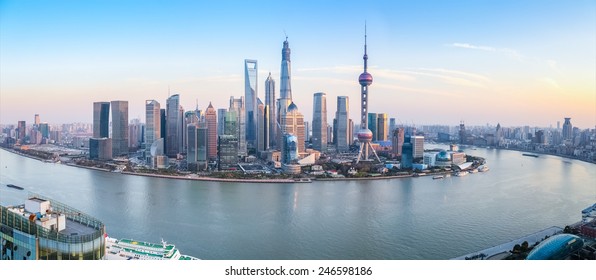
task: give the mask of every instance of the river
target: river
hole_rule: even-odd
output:
[[[29,192],[40,194],[69,205],[103,221],[110,236],[156,242],[162,239],[177,246],[183,253],[203,259],[281,259],[448,259],[486,248],[553,226],[563,227],[581,219],[581,210],[596,202],[596,165],[580,161],[544,155],[537,158],[522,156],[522,152],[479,148],[465,152],[486,158],[491,171],[437,180],[428,177],[355,181],[324,181],[310,183],[278,184],[211,182],[144,177],[98,171],[39,161],[0,150],[0,204],[5,205],[23,204]],[[5,184],[13,184],[26,188],[22,190],[9,188]]]

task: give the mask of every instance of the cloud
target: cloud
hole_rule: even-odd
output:
[[[545,77],[539,79],[538,80],[551,86],[557,89],[560,89],[560,87],[557,81],[551,78]]]
[[[452,44],[448,44],[445,46],[453,47],[469,49],[485,51],[490,52],[492,52],[504,54],[510,57],[520,60],[524,58],[524,56],[522,55],[516,50],[509,48],[498,48],[490,46],[483,46],[475,45],[467,43],[450,43]]]
[[[420,76],[433,78],[445,83],[458,86],[477,88],[488,88],[488,84],[491,80],[482,75],[455,70],[439,69],[434,69],[420,68],[418,69],[402,71],[407,74]]]

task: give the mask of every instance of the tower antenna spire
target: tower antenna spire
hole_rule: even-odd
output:
[[[366,19],[365,21],[365,36],[364,53],[363,59],[364,61],[364,72],[367,72],[367,62],[368,58],[367,53],[367,28]]]

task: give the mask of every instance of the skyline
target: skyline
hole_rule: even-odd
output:
[[[45,2],[1,1],[0,9],[0,124],[16,124],[18,120],[32,121],[34,114],[40,114],[42,121],[51,123],[82,122],[91,123],[93,101],[128,100],[130,119],[138,118],[145,122],[145,100],[154,99],[165,105],[169,87],[172,95],[179,94],[184,110],[194,110],[198,99],[199,109],[205,110],[211,101],[215,108],[227,108],[230,96],[244,96],[244,60],[258,60],[258,98],[265,100],[264,84],[269,72],[279,85],[282,42],[287,34],[292,54],[292,97],[307,121],[312,122],[313,94],[322,91],[328,96],[328,121],[334,118],[337,96],[350,96],[350,116],[358,126],[359,94],[358,76],[362,71],[365,19],[367,23],[369,71],[375,79],[370,89],[370,113],[386,113],[400,124],[437,124],[455,126],[462,120],[468,125],[551,126],[569,116],[573,125],[582,128],[594,128],[596,121],[596,2],[577,1],[570,5],[564,1],[516,2],[485,1],[478,3],[471,1],[450,2],[428,1],[423,3],[372,1],[364,12],[359,1],[340,4],[307,2],[285,4],[263,1],[256,3],[218,3],[123,1]]]

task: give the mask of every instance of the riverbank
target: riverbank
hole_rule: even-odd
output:
[[[495,149],[499,149],[503,150],[516,151],[524,153],[529,153],[541,155],[547,155],[559,157],[563,158],[576,160],[588,163],[595,164],[596,164],[596,161],[592,161],[585,159],[572,156],[564,155],[560,154],[556,154],[545,152],[535,151],[531,151],[520,149],[511,148],[497,147],[493,148]]]
[[[144,173],[127,171],[114,171],[109,169],[92,166],[87,166],[69,162],[62,163],[68,166],[113,173],[120,173],[126,175],[130,175],[169,179],[188,180],[200,181],[219,182],[244,183],[310,183],[313,181],[351,181],[374,180],[381,180],[396,179],[414,177],[421,177],[450,174],[450,172],[445,171],[430,173],[416,173],[400,175],[356,177],[343,177],[321,178],[312,177],[308,178],[225,178],[201,176],[194,174],[168,175],[164,174]],[[23,153],[16,150],[0,147],[2,149],[15,154],[48,163],[46,159],[38,158],[29,154]]]

